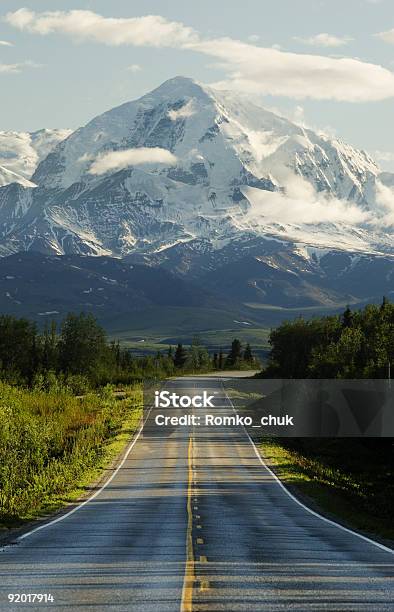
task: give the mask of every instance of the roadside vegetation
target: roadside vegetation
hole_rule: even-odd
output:
[[[73,395],[68,387],[58,383],[50,390],[24,389],[2,382],[0,388],[0,522],[3,527],[14,526],[56,508],[82,494],[82,487],[98,476],[98,470],[107,464],[122,447],[134,432],[139,423],[142,411],[142,388],[137,385],[125,390],[122,396],[118,397],[109,386],[97,392],[80,397]]]
[[[136,429],[142,414],[142,382],[149,380],[160,380],[171,376],[229,368],[233,369],[250,368],[259,365],[248,344],[244,348],[238,340],[234,340],[229,351],[211,355],[196,337],[188,348],[181,345],[158,351],[156,355],[136,356],[128,349],[122,348],[118,342],[109,342],[105,332],[91,314],[68,314],[58,329],[54,322],[40,331],[32,321],[0,315],[0,526],[11,527],[59,507],[64,503],[79,497],[83,489],[98,476],[103,467],[120,452]]]
[[[392,518],[392,509],[394,505],[394,440],[390,438],[302,439],[263,439],[261,446],[263,453],[282,479],[319,506],[324,511],[343,520],[356,528],[394,540],[394,526]],[[394,356],[394,306],[384,298],[381,306],[369,305],[359,311],[353,311],[347,308],[343,314],[305,320],[301,318],[283,324],[271,332],[270,339],[271,350],[267,366],[259,376],[266,378],[319,378],[354,379],[361,378],[378,379],[391,377],[391,366]]]
[[[148,379],[162,379],[175,375],[225,369],[257,369],[260,365],[248,343],[244,347],[238,339],[234,339],[229,350],[210,354],[197,336],[188,348],[179,343],[176,347],[163,348],[154,355],[134,355],[130,349],[121,347],[118,341],[109,342],[104,330],[91,314],[68,314],[59,327],[53,322],[40,331],[34,322],[9,316],[0,316],[0,379],[11,384],[49,391],[58,385],[67,388],[77,394],[82,394],[91,389],[99,388],[107,384],[123,385]]]
[[[391,439],[297,439],[267,439],[262,441],[261,447],[263,455],[284,483],[293,487],[303,496],[307,506],[317,504],[317,509],[359,530],[394,541],[393,506],[394,500],[393,443]]]
[[[394,305],[384,298],[381,305],[367,305],[363,310],[353,311],[348,307],[342,315],[324,317],[307,320],[300,318],[284,323],[270,333],[269,342],[271,349],[267,365],[262,376],[269,378],[358,378],[375,379],[388,378],[394,358]]]

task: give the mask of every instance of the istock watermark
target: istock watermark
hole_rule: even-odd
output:
[[[155,395],[154,404],[155,408],[188,408],[192,407],[199,408],[213,408],[214,406],[213,402],[215,398],[215,395],[219,392],[215,392],[210,396],[206,390],[200,395],[195,395],[185,394],[181,395],[175,392],[171,392],[167,390],[163,390],[161,391],[155,391]]]
[[[301,380],[271,379],[214,379],[193,377],[166,381],[145,387],[144,396],[144,436],[165,436],[186,428],[208,428],[219,427],[228,432],[245,429],[250,433],[259,431],[263,435],[273,435],[287,437],[394,437],[394,384],[387,380],[319,380],[305,379]]]

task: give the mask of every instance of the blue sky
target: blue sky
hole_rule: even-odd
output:
[[[33,130],[43,127],[78,127],[105,110],[147,92],[165,80],[179,74],[238,90],[248,91],[265,105],[309,126],[333,133],[351,143],[372,153],[385,169],[394,170],[394,14],[392,0],[275,0],[211,1],[147,0],[143,2],[115,0],[16,2],[12,0],[2,0],[0,30],[0,129]]]

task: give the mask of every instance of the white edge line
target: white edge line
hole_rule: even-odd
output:
[[[253,447],[255,453],[261,464],[271,475],[284,492],[297,504],[310,514],[335,527],[353,535],[384,551],[394,555],[394,550],[340,524],[321,515],[305,505],[291,493],[274,472],[267,466],[255,444],[244,425],[243,427],[245,433]],[[228,395],[222,383],[224,393],[229,401],[234,412],[237,413],[232,401]]]
[[[35,533],[47,528],[64,520],[82,508],[96,498],[111,482],[115,477],[126,461],[131,451],[139,438],[152,407],[151,407],[146,418],[142,423],[140,428],[127,449],[121,462],[112,474],[105,482],[100,489],[99,489],[87,499],[68,512],[57,518],[49,522],[43,524],[18,537],[16,541],[21,541]],[[10,545],[5,545],[3,549]]]

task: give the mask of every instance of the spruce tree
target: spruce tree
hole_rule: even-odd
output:
[[[382,302],[380,310],[381,310],[381,312],[385,311],[387,307],[389,304],[389,302],[386,296],[383,296]]]
[[[231,367],[238,367],[241,359],[242,357],[242,347],[241,343],[238,339],[234,339],[231,346],[231,349],[226,361],[226,365],[227,365]]]
[[[244,351],[243,356],[244,361],[251,364],[252,362],[253,364],[254,359],[251,348],[249,343],[247,343]]]
[[[353,319],[353,314],[349,306],[349,304],[343,314],[342,320],[342,324],[344,328],[348,328],[352,327]]]
[[[180,368],[184,367],[185,364],[188,356],[187,353],[182,344],[178,344],[175,352],[174,359],[174,363],[175,367]]]

